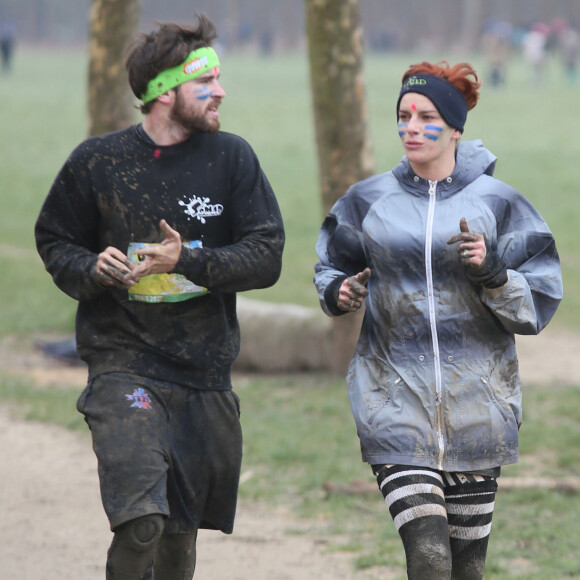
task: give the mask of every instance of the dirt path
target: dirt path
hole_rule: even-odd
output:
[[[104,558],[111,536],[100,502],[95,460],[88,435],[75,434],[56,427],[14,420],[8,407],[0,407],[0,447],[2,451],[2,472],[0,478],[0,577],[5,580],[102,580],[104,576]],[[201,531],[196,580],[362,580],[389,579],[389,572],[384,569],[354,574],[348,556],[325,553],[323,541],[308,533],[304,523],[293,518],[282,506],[275,511],[241,503],[239,508],[234,535],[226,536],[217,532]],[[538,337],[523,337],[518,341],[523,384],[557,382],[572,383],[580,381],[580,360],[575,356],[580,346],[580,336],[547,330]],[[83,384],[85,370],[64,367],[46,359],[25,345],[0,341],[0,369],[27,374],[41,384],[56,373],[60,381]]]
[[[0,556],[2,580],[104,580],[104,555],[112,537],[100,503],[95,459],[90,448],[90,438],[55,427],[11,420],[5,408],[0,413],[0,442],[3,458],[0,482]],[[235,533],[230,537],[214,531],[200,531],[198,570],[195,577],[201,580],[336,580],[353,578],[348,560],[338,556],[324,555],[322,546],[309,537],[294,533],[305,527],[281,509],[273,513],[242,504],[239,509]],[[362,579],[373,576],[356,575]]]

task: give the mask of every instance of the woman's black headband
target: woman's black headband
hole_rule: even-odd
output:
[[[418,93],[424,95],[432,101],[442,117],[449,126],[463,132],[465,122],[467,117],[468,107],[467,101],[461,92],[453,85],[444,79],[433,75],[425,74],[417,74],[407,78],[403,84],[397,104],[397,117],[398,119],[400,101],[404,94],[409,93]]]

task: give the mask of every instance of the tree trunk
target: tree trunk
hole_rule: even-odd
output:
[[[482,0],[466,0],[463,4],[462,31],[461,40],[461,48],[468,51],[472,52],[476,50],[484,25],[484,6]]]
[[[325,216],[337,199],[344,194],[350,185],[374,173],[374,159],[368,134],[363,65],[363,36],[359,0],[305,0],[306,12],[306,28],[308,43],[316,138],[317,142],[323,212]],[[363,314],[355,314],[335,318],[333,322],[331,369],[338,374],[343,374],[354,349]]]
[[[141,0],[92,0],[90,19],[89,64],[88,95],[89,133],[92,136],[123,128],[135,122],[134,97],[130,90],[124,65],[124,52],[128,41],[137,27],[139,19]]]

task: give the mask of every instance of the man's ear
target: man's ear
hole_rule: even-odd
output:
[[[176,90],[172,89],[164,93],[158,97],[157,98],[158,101],[165,104],[169,104],[174,100],[175,96],[175,91]]]

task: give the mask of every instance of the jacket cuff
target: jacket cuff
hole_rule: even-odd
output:
[[[181,253],[177,263],[173,269],[172,273],[180,274],[184,276],[193,283],[204,286],[201,280],[203,274],[205,261],[203,257],[201,248],[189,248],[184,244],[182,244]]]
[[[344,280],[349,276],[344,275],[336,278],[331,282],[329,283],[324,292],[324,300],[329,313],[334,316],[338,316],[346,314],[346,312],[338,308],[337,304],[338,302],[338,296],[339,290]]]
[[[503,285],[491,288],[492,287],[482,287],[487,296],[492,299],[499,297],[504,291],[506,286],[509,282],[510,279],[509,270],[506,270],[506,281]]]

